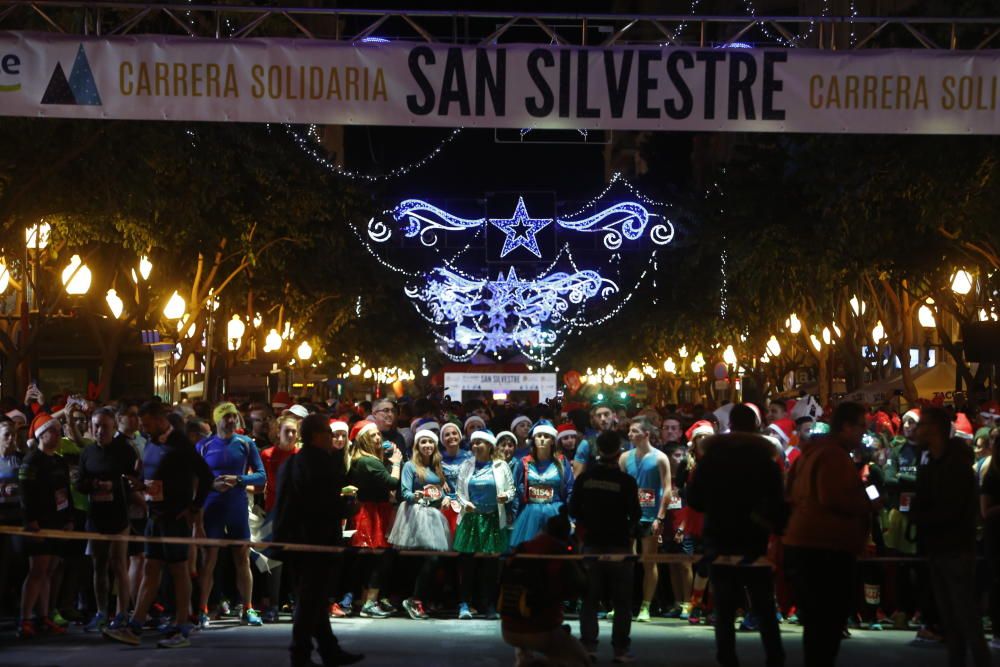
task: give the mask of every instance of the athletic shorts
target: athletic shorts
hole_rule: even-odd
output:
[[[653,534],[653,522],[640,521],[637,528],[636,536],[640,539],[652,536]]]
[[[246,502],[235,503],[229,502],[217,502],[206,506],[204,510],[204,526],[207,539],[238,539],[249,540],[251,535],[249,525],[249,512]]]
[[[192,537],[192,527],[185,519],[181,519],[151,516],[147,521],[144,533],[146,538],[169,537]],[[181,544],[150,542],[146,542],[144,552],[147,559],[163,561],[169,563],[185,562],[188,558],[189,550],[188,544]]]

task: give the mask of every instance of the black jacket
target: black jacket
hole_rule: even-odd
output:
[[[298,454],[288,459],[278,471],[277,494],[274,510],[273,541],[330,546],[339,545],[342,536],[341,521],[345,516],[345,505],[340,492],[347,481],[341,457],[311,446],[304,446]]]
[[[974,457],[971,446],[958,439],[951,439],[943,456],[937,459],[930,457],[928,463],[919,467],[916,480],[916,492],[910,510],[910,520],[916,524],[918,548],[922,554],[930,556],[959,555],[971,555],[975,553],[976,524],[979,512],[979,500],[977,494],[977,486],[973,464]]]
[[[687,488],[687,501],[691,508],[705,514],[704,537],[706,553],[710,555],[738,555],[756,558],[766,554],[770,535],[782,533],[786,518],[782,472],[774,457],[774,447],[762,437],[747,433],[734,433],[715,436],[706,443],[706,454],[696,468]]]
[[[620,470],[617,465],[607,465],[599,463],[591,466],[575,481],[570,501],[570,513],[577,521],[577,534],[581,535],[585,547],[622,549],[630,547],[641,515],[638,497],[638,488],[634,478]]]

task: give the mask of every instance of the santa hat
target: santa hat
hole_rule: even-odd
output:
[[[501,439],[507,437],[511,439],[515,442],[515,447],[517,442],[517,437],[513,432],[509,431],[502,431],[496,434],[496,440],[498,444]]]
[[[529,417],[523,415],[519,415],[514,418],[511,423],[510,428],[511,431],[515,431],[518,424],[522,423],[526,423],[531,424],[531,421]]]
[[[459,437],[463,436],[461,427],[453,421],[447,421],[441,426],[440,430],[440,434],[442,438],[445,430],[449,428],[453,428],[459,432]]]
[[[44,412],[39,412],[34,418],[31,423],[29,431],[29,437],[37,439],[46,431],[52,428],[62,428],[59,420]]]
[[[21,425],[27,424],[28,422],[27,416],[21,411],[16,409],[13,409],[5,413],[7,417],[16,422],[20,422]]]
[[[557,428],[557,440],[565,436],[578,436],[578,433],[576,429],[574,424],[569,422],[561,424]]]
[[[363,420],[356,422],[350,431],[349,438],[353,443],[362,435],[369,432],[378,432],[378,426],[373,421],[367,420]]]
[[[436,432],[440,432],[440,425],[436,420],[429,418],[423,418],[415,421],[415,422],[411,427],[415,432],[419,430],[432,430]]]
[[[967,440],[972,440],[973,436],[973,431],[971,423],[966,414],[960,412],[956,414],[953,426],[955,436]]]
[[[474,432],[470,437],[470,442],[473,442],[477,440],[483,440],[490,443],[491,445],[495,447],[497,440],[496,436],[490,431],[485,429]]]
[[[531,435],[533,436],[537,434],[547,434],[554,438],[556,438],[558,434],[557,430],[550,421],[543,419],[534,424],[531,430]]]
[[[890,436],[894,436],[896,433],[896,429],[891,419],[887,413],[879,409],[873,416],[872,421],[873,430],[877,433],[883,433]]]
[[[463,424],[464,430],[468,430],[471,424],[479,423],[478,424],[485,428],[486,424],[484,419],[478,415],[473,415],[468,416]]]
[[[287,392],[279,391],[274,394],[271,404],[273,409],[286,409],[292,402],[291,397]]]
[[[919,423],[921,414],[920,408],[912,408],[904,413],[902,417],[902,421],[907,421],[905,420],[910,419],[915,422]]]
[[[428,428],[420,428],[414,436],[414,447],[419,442],[421,438],[427,438],[433,441],[436,446],[439,441],[438,435],[435,431]]]
[[[775,421],[771,425],[781,430],[787,438],[785,439],[790,439],[795,430],[795,422],[789,418],[786,417]]]
[[[349,433],[350,428],[346,421],[339,420],[330,420],[330,428],[332,433],[339,433],[337,432]]]
[[[704,435],[710,436],[715,434],[715,430],[710,421],[704,420],[698,420],[684,433],[689,445],[693,444],[696,437]]]
[[[743,405],[751,409],[755,415],[756,425],[759,428],[763,422],[761,413],[760,408],[756,405],[752,403],[748,402],[744,402]]]
[[[783,448],[788,446],[790,439],[790,435],[786,434],[782,427],[775,422],[767,426],[765,437],[779,444]],[[786,420],[778,420],[782,422]]]

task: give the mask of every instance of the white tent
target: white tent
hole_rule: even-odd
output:
[[[939,363],[931,368],[914,369],[914,380],[919,398],[930,400],[938,399],[947,403],[952,401],[955,388],[956,368],[952,363]],[[896,392],[902,390],[902,377],[900,373],[892,378],[870,384],[848,394],[845,399],[870,404],[877,404],[891,401],[896,396]]]

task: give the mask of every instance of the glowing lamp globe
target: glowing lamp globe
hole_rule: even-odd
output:
[[[766,344],[767,352],[772,357],[776,357],[780,356],[781,352],[781,347],[779,342],[773,334],[769,339]]]
[[[115,289],[108,289],[106,296],[106,301],[111,312],[116,319],[120,319],[123,312],[123,307],[124,305],[122,299],[117,294]]]
[[[9,285],[10,275],[8,269],[4,263],[0,262],[0,293],[4,293]]]
[[[277,330],[272,328],[267,335],[265,339],[266,351],[271,352],[280,350],[282,346],[282,337],[278,334]]]
[[[296,351],[296,355],[300,360],[305,361],[309,360],[312,356],[313,351],[311,347],[307,341],[303,341]]]
[[[61,276],[64,286],[68,294],[73,295],[83,295],[88,292],[91,284],[92,275],[90,269],[84,264],[78,255],[73,255],[69,263],[63,270]]]
[[[179,320],[185,313],[186,305],[185,301],[175,289],[163,309],[163,314],[166,319],[171,320]]]
[[[973,286],[971,274],[963,269],[959,269],[953,276],[951,286],[952,291],[961,295],[966,295],[971,291]]]
[[[932,329],[936,327],[936,322],[934,314],[931,308],[927,304],[921,305],[918,311],[918,321],[922,327]]]
[[[234,314],[231,320],[227,324],[227,338],[230,340],[238,340],[242,338],[245,333],[246,327],[238,315]]]

